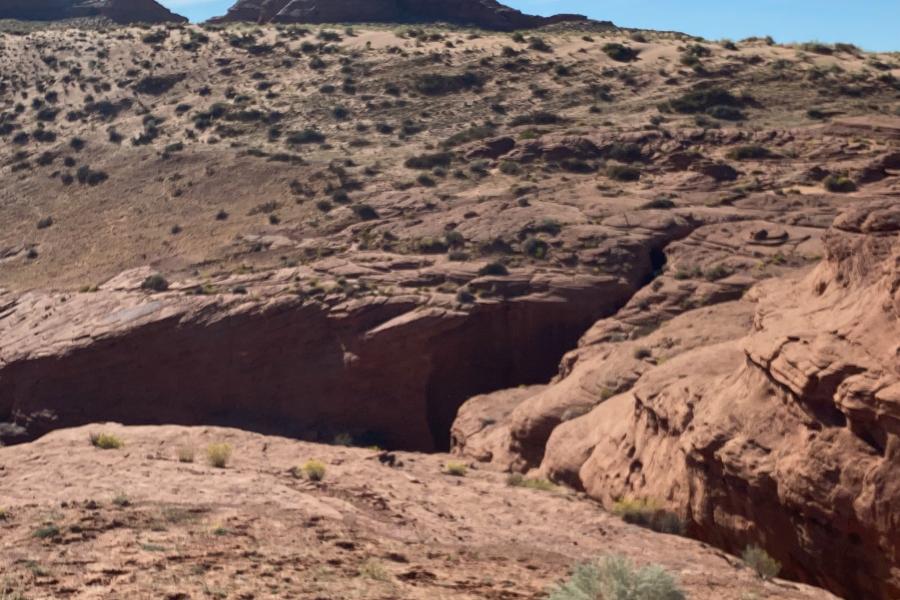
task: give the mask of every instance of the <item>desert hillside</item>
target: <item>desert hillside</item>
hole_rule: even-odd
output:
[[[581,562],[613,554],[663,566],[689,598],[896,598],[900,592],[900,364],[897,359],[900,310],[900,54],[865,52],[849,44],[778,45],[767,39],[713,41],[574,19],[520,32],[419,24],[307,25],[283,22],[267,23],[116,25],[104,14],[65,23],[0,21],[0,445],[0,598],[109,597],[543,598]],[[206,464],[206,447],[226,442],[234,454],[223,469]],[[772,573],[746,566],[748,548],[779,565]],[[90,444],[90,433],[106,433],[125,445],[104,451]],[[328,475],[318,482],[297,466],[320,460]],[[244,1],[235,10],[277,9]]]

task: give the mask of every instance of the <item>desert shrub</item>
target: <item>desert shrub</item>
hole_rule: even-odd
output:
[[[289,145],[301,145],[323,143],[326,139],[324,135],[317,130],[310,128],[308,128],[301,131],[289,132],[286,138],[286,143]]]
[[[484,84],[484,80],[482,76],[472,71],[468,71],[459,75],[445,75],[437,73],[431,73],[420,75],[414,78],[414,88],[420,93],[429,96],[433,96],[459,92],[474,89],[480,89]]]
[[[141,289],[150,291],[161,292],[168,290],[169,284],[167,280],[160,274],[154,274],[147,277],[141,284]]]
[[[831,175],[823,180],[824,187],[829,191],[836,193],[850,193],[857,190],[857,185],[847,177],[842,175]]]
[[[523,243],[522,247],[525,254],[533,258],[541,260],[545,259],[549,253],[550,247],[548,243],[535,237],[528,237]]]
[[[580,158],[572,157],[568,157],[559,162],[560,167],[565,170],[572,173],[586,174],[591,173],[597,170],[596,165]]]
[[[425,254],[442,254],[448,250],[448,244],[443,240],[430,237],[426,237],[416,240],[415,247],[418,252]]]
[[[625,165],[609,165],[606,172],[607,176],[611,179],[624,182],[631,182],[638,181],[641,176],[640,170],[634,167]]]
[[[756,160],[772,158],[776,157],[776,155],[768,149],[764,147],[756,145],[749,145],[745,146],[740,146],[729,151],[727,157],[733,160]]]
[[[538,111],[529,114],[516,116],[510,121],[510,125],[514,127],[525,125],[547,125],[558,124],[564,120],[557,114],[544,111]]]
[[[367,204],[358,204],[351,206],[351,209],[358,218],[365,221],[379,219],[379,214],[374,208]]]
[[[628,523],[636,525],[662,533],[679,534],[683,533],[684,527],[679,517],[675,514],[660,507],[654,502],[646,500],[621,500],[613,506],[613,513]],[[649,353],[646,349],[638,349],[635,353],[635,358],[646,358]]]
[[[801,44],[799,49],[809,52],[825,55],[830,55],[834,53],[834,47],[820,42],[814,41]]]
[[[96,448],[106,450],[115,449],[119,449],[123,447],[124,443],[122,439],[112,434],[102,433],[91,433],[89,439],[91,444]]]
[[[93,170],[89,167],[85,165],[76,170],[76,177],[79,183],[91,186],[95,186],[107,180],[108,176],[106,172]]]
[[[760,547],[753,545],[746,547],[742,555],[743,562],[754,570],[761,579],[765,580],[769,580],[777,576],[781,569],[781,564]]]
[[[52,226],[54,222],[52,217],[48,216],[41,219],[37,222],[37,229],[44,229],[48,228]]]
[[[177,450],[177,458],[180,463],[193,463],[195,459],[195,451],[193,447],[186,445],[182,445]]]
[[[676,206],[674,202],[667,198],[658,198],[647,202],[643,204],[640,208],[646,210],[657,209],[661,209],[666,210],[674,208]]]
[[[636,60],[639,54],[638,50],[632,48],[619,43],[607,43],[602,47],[603,52],[612,59],[619,62],[630,62]]]
[[[716,119],[731,121],[739,121],[746,118],[742,110],[736,107],[723,105],[721,106],[716,106],[709,108],[706,112],[706,114]]]
[[[557,489],[557,486],[545,479],[539,478],[527,478],[521,474],[517,473],[513,473],[508,476],[506,482],[509,487],[520,487],[544,491],[553,491]]]
[[[528,47],[532,50],[549,53],[554,51],[548,42],[542,38],[535,36],[528,39]]]
[[[663,567],[653,564],[638,568],[626,558],[616,555],[603,557],[597,564],[586,564],[576,567],[569,580],[551,591],[547,600],[683,600],[685,596],[673,578]]]
[[[52,122],[56,120],[59,110],[57,109],[47,107],[42,109],[38,112],[36,116],[39,121],[48,122]]]
[[[322,481],[326,474],[326,467],[322,462],[315,460],[309,460],[303,465],[302,470],[303,474],[311,481]]]
[[[713,282],[723,279],[731,275],[733,271],[723,264],[717,264],[704,272],[703,275],[706,280]]]
[[[159,44],[165,41],[168,37],[169,33],[167,29],[163,28],[159,28],[150,32],[142,37],[142,42],[146,44]]]
[[[738,107],[743,105],[744,101],[723,88],[708,88],[710,89],[694,90],[687,93],[666,103],[664,107],[678,113],[687,114],[701,113],[718,106],[725,106]]]
[[[438,167],[449,167],[452,161],[452,154],[444,152],[418,155],[410,158],[404,163],[407,168],[422,170],[429,170]]]
[[[209,445],[207,448],[207,458],[210,465],[216,468],[225,468],[230,460],[232,455],[232,448],[229,444],[223,443],[215,443]]]
[[[605,149],[604,154],[607,158],[624,163],[631,163],[640,161],[643,157],[641,148],[638,144],[632,143],[614,143],[609,148]]]
[[[61,531],[57,525],[51,523],[41,526],[32,533],[32,537],[39,539],[45,539],[54,538],[60,535]]]
[[[185,78],[185,74],[172,74],[161,76],[147,76],[138,81],[134,86],[135,92],[146,95],[160,95],[167,92],[180,82]]]
[[[507,267],[503,263],[494,261],[487,264],[478,271],[478,276],[504,276],[509,274]]]
[[[475,141],[489,137],[495,133],[496,127],[490,124],[480,126],[476,126],[457,133],[446,139],[441,145],[448,148]]]
[[[460,462],[454,461],[450,461],[445,464],[444,471],[446,474],[459,477],[464,477],[467,473],[468,468],[465,464]]]
[[[518,162],[507,160],[501,160],[498,166],[500,172],[504,174],[512,176],[519,175],[522,171],[521,167]]]

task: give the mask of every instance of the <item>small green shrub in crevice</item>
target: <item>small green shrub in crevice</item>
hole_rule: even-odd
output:
[[[746,547],[742,555],[743,562],[755,571],[760,578],[764,580],[769,580],[777,576],[781,569],[781,564],[773,558],[763,549],[755,545],[751,545]]]
[[[512,473],[507,478],[506,482],[509,487],[519,487],[543,491],[554,491],[558,489],[556,485],[546,479],[538,478],[528,478],[519,473]]]
[[[684,525],[680,518],[674,513],[661,508],[658,504],[651,500],[620,500],[613,507],[612,512],[628,523],[640,526],[657,532],[680,535],[684,533]]]

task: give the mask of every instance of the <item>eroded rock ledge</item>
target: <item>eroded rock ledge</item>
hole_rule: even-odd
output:
[[[651,498],[682,514],[690,534],[735,552],[755,542],[784,564],[788,576],[820,585],[848,598],[896,598],[900,592],[900,455],[900,345],[900,209],[892,199],[852,209],[837,219],[825,238],[825,259],[806,277],[774,279],[757,285],[746,298],[683,314],[647,335],[628,340],[611,336],[623,323],[617,318],[599,322],[563,363],[562,376],[551,386],[520,394],[504,406],[495,424],[481,429],[467,425],[487,404],[478,398],[464,406],[455,429],[458,451],[517,470],[537,469],[554,480],[573,484],[608,506],[622,498]]]

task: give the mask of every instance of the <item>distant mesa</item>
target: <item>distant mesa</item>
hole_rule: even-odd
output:
[[[225,16],[216,18],[214,22],[248,21],[262,23],[395,23],[440,22],[473,26],[491,30],[508,31],[534,28],[559,22],[574,21],[587,21],[587,17],[579,15],[560,15],[545,17],[528,15],[493,0],[238,0]]]
[[[0,19],[13,19],[27,21],[51,21],[81,18],[102,17],[121,24],[141,22],[151,23],[172,22],[187,22],[186,18],[172,12],[154,0],[0,0]]]

